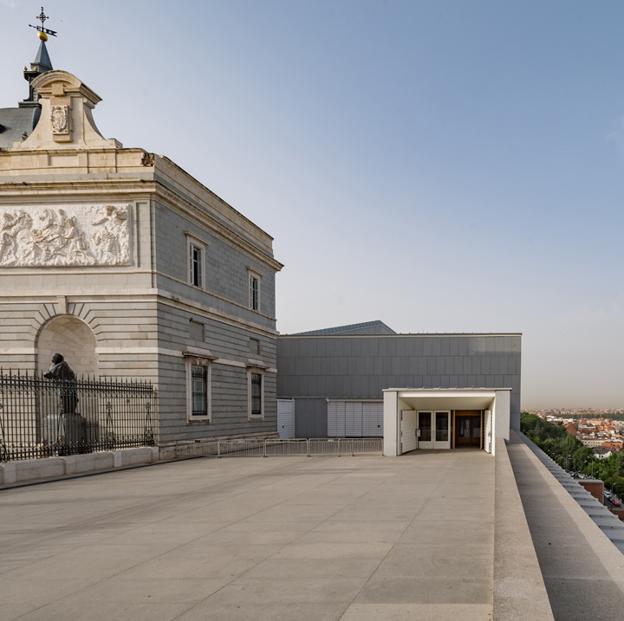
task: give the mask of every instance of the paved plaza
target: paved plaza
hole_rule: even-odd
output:
[[[41,620],[231,620],[298,620],[461,619],[465,621],[491,619],[494,504],[494,458],[481,451],[424,452],[399,458],[367,457],[303,457],[200,459],[34,486],[0,492],[0,619]]]

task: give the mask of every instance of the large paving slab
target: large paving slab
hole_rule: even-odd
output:
[[[494,459],[483,452],[470,451],[422,452],[397,458],[362,457],[200,459],[0,492],[0,620],[134,620],[279,620],[491,619],[494,509]]]

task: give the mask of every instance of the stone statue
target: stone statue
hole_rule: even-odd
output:
[[[59,412],[46,416],[44,423],[44,433],[47,443],[56,446],[59,455],[86,451],[86,421],[81,415],[76,413],[78,401],[76,382],[76,375],[60,353],[55,353],[52,357],[51,365],[48,371],[44,374],[44,378],[58,382]]]
[[[55,353],[52,357],[51,365],[48,371],[43,375],[47,379],[53,379],[65,381],[75,381],[76,377],[75,374],[69,365],[64,359],[63,355],[59,353]]]

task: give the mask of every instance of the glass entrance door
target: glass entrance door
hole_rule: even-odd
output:
[[[449,431],[450,425],[450,411],[439,411],[435,413],[435,437],[434,448],[441,449],[450,449],[450,435]]]
[[[450,411],[418,411],[418,428],[419,432],[418,443],[418,448],[423,449],[450,449]]]
[[[481,412],[475,411],[455,411],[455,448],[468,447],[474,447],[479,448],[481,444],[481,435],[482,431],[481,426]]]
[[[418,443],[418,448],[425,449],[430,449],[434,447],[432,436],[432,412],[426,411],[420,411],[418,414],[418,428],[419,432]]]

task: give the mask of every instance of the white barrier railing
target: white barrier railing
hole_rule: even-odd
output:
[[[383,438],[313,438],[309,439],[224,439],[206,443],[202,452],[205,456],[228,457],[320,456],[326,455],[337,456],[351,456],[369,454],[382,454],[383,444]]]

